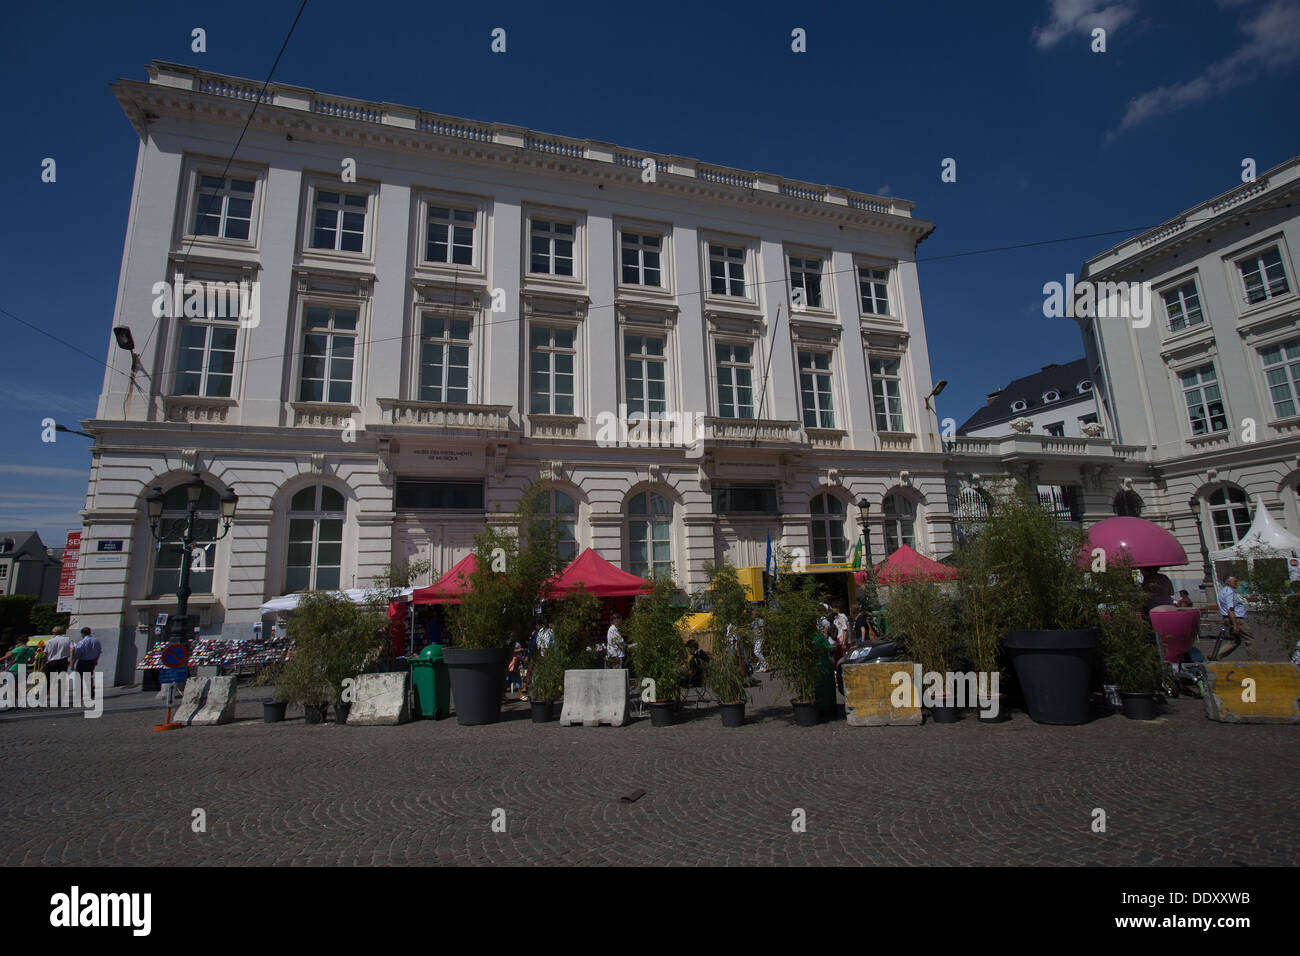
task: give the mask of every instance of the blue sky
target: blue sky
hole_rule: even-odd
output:
[[[1300,0],[1018,0],[996,3],[616,3],[604,2],[449,4],[310,0],[274,79],[321,90],[669,153],[910,199],[938,229],[918,250],[933,377],[949,380],[938,411],[961,422],[1007,380],[1083,354],[1076,326],[1042,316],[1042,285],[1076,271],[1083,259],[1238,183],[1246,156],[1262,171],[1300,153]],[[47,416],[69,425],[93,416],[108,347],[138,139],[108,89],[119,76],[143,80],[150,59],[170,60],[249,78],[264,79],[298,8],[298,0],[30,5],[8,10],[2,72],[7,96],[0,171],[15,186],[0,241],[0,309],[93,355],[62,346],[1,312],[0,528],[37,528],[50,545],[79,524],[89,461],[88,440],[67,434],[43,444],[40,423]],[[960,253],[1117,230],[1115,235],[974,255]],[[190,52],[192,28],[207,30],[207,53]],[[941,161],[957,159],[957,182],[940,182]],[[57,159],[57,182],[39,180],[44,157]],[[489,51],[495,27],[507,30],[507,53]],[[1092,53],[1091,29],[1106,28],[1106,52]],[[791,52],[791,30],[806,30],[807,53]]]

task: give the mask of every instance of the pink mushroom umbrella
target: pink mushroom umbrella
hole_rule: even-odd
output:
[[[1105,519],[1092,526],[1088,532],[1088,548],[1103,548],[1108,561],[1120,560],[1127,554],[1134,567],[1168,567],[1186,564],[1188,560],[1185,550],[1173,534],[1159,525],[1138,517],[1118,516]]]

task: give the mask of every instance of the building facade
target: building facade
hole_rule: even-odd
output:
[[[41,603],[54,603],[57,597],[60,572],[60,561],[52,551],[44,545],[38,533],[32,531],[0,532],[0,596],[29,595]]]
[[[1300,248],[1300,216],[1294,207],[1300,192],[1300,158],[1296,158],[1084,262],[1079,282],[1148,284],[1152,308],[1144,319],[1078,317],[1107,434],[1149,463],[1140,493],[1147,504],[1142,516],[1165,521],[1192,557],[1187,567],[1170,572],[1176,583],[1195,592],[1203,573],[1202,535],[1210,560],[1235,544],[1249,528],[1258,502],[1291,533],[1300,533],[1300,294],[1297,287],[1296,250]]]
[[[998,437],[1013,433],[1040,434],[1062,438],[1099,437],[1104,431],[1100,428],[1091,371],[1085,358],[1062,364],[1055,363],[1042,367],[1038,372],[1012,380],[1007,386],[989,394],[986,405],[972,414],[956,430],[956,435],[964,437]]]
[[[144,502],[153,487],[167,495],[164,519],[184,513],[182,484],[197,470],[212,489],[202,505],[215,528],[216,495],[228,486],[240,496],[231,535],[203,547],[190,605],[204,635],[250,637],[265,599],[308,588],[363,587],[391,561],[421,555],[442,571],[470,551],[475,531],[512,507],[524,482],[540,475],[571,552],[587,547],[638,575],[671,569],[684,590],[700,587],[706,561],[763,564],[767,538],[818,563],[847,559],[861,534],[858,502],[869,504],[867,528],[877,558],[903,542],[940,557],[953,547],[945,453],[927,396],[932,386],[914,250],[932,229],[906,202],[662,155],[273,84],[259,100],[260,83],[154,62],[145,81],[120,80],[113,90],[141,139],[113,326],[131,331],[132,350],[112,344],[97,417],[84,425],[96,438],[83,525],[83,556],[102,538],[126,541],[122,564],[80,568],[75,617],[117,647],[118,681],[129,682],[154,618],[173,609],[181,552],[152,540]],[[228,153],[253,113],[236,158]]]

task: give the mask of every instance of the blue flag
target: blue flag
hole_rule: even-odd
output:
[[[770,532],[767,536],[766,559],[766,570],[770,577],[776,577],[777,572],[775,556],[773,550]]]

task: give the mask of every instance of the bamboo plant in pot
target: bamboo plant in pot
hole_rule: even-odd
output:
[[[775,670],[790,693],[796,721],[801,726],[815,726],[818,720],[816,693],[819,676],[830,663],[824,639],[817,632],[817,621],[821,613],[822,596],[819,589],[807,575],[779,575],[773,587],[773,600],[765,613],[764,652],[769,666]]]
[[[673,723],[678,700],[682,669],[688,652],[676,625],[682,610],[675,602],[677,588],[670,571],[656,575],[652,592],[637,597],[632,611],[623,628],[628,641],[637,675],[652,682],[650,706],[652,726],[663,727]]]
[[[1118,687],[1124,716],[1134,719],[1150,720],[1157,716],[1158,694],[1163,668],[1154,633],[1141,613],[1144,595],[1127,564],[1119,563],[1092,575],[1093,592],[1098,606],[1099,653],[1106,680]]]
[[[990,566],[987,540],[976,533],[967,537],[956,557],[956,563],[963,573],[956,583],[956,620],[961,652],[987,690],[987,705],[980,708],[979,719],[983,724],[1009,720],[1007,701],[1001,691],[1002,644],[1005,627],[1003,609],[996,596],[996,581]]]
[[[278,677],[277,692],[285,701],[303,704],[308,724],[323,721],[329,708],[333,704],[338,722],[345,721],[349,703],[343,700],[344,682],[362,672],[377,656],[376,652],[386,620],[372,606],[355,604],[342,595],[334,592],[309,592],[302,597],[293,615],[290,632],[294,639],[294,650]]]
[[[929,687],[936,673],[945,686],[957,649],[953,625],[952,603],[933,580],[918,575],[905,578],[889,587],[887,612],[904,648],[904,657],[920,667],[926,678],[922,685]],[[959,719],[959,701],[946,696],[943,690],[932,701],[928,692],[923,701],[927,704],[936,723],[952,723]]]
[[[540,723],[551,721],[554,715],[554,704],[563,694],[565,671],[584,667],[583,644],[596,625],[599,615],[599,599],[580,586],[576,592],[557,603],[551,623],[554,636],[551,646],[544,649],[539,647],[531,667],[529,693],[533,722]]]
[[[1095,607],[1086,581],[1089,565],[1079,557],[1087,553],[1085,532],[1059,520],[1020,483],[1012,493],[994,499],[979,535],[986,539],[990,569],[997,580],[992,593],[1005,614],[1005,645],[1032,720],[1041,723],[1069,725],[1088,721],[1093,657],[1097,639]]]
[[[453,644],[444,650],[457,720],[460,725],[492,724],[499,721],[507,667],[514,643],[526,641],[551,579],[561,570],[562,563],[557,546],[558,529],[546,512],[546,490],[536,479],[522,490],[512,524],[492,521],[474,539],[477,567],[467,580],[467,592],[449,614]]]
[[[706,566],[714,629],[721,639],[715,644],[715,653],[703,666],[703,684],[717,697],[724,727],[738,727],[743,725],[749,684],[742,641],[751,634],[746,590],[733,567],[725,563]]]

